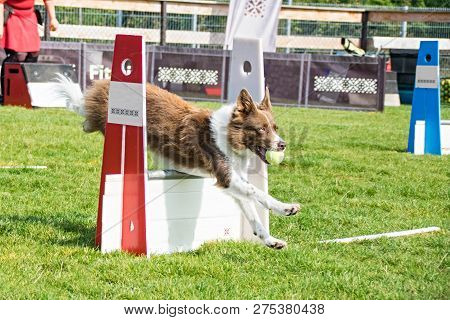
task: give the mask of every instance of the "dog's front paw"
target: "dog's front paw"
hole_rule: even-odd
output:
[[[289,204],[284,210],[286,216],[289,216],[297,214],[297,212],[301,209],[300,204]]]
[[[284,216],[291,216],[297,214],[301,207],[299,204],[280,204],[282,205],[278,208],[274,208],[273,211],[275,213]]]
[[[285,248],[287,245],[287,243],[285,241],[277,239],[273,237],[268,237],[264,242],[266,246],[273,249],[277,249],[277,250]]]

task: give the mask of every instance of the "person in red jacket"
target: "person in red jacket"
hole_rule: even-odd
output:
[[[5,16],[3,36],[0,40],[0,47],[5,48],[6,56],[2,65],[1,76],[2,94],[3,96],[4,62],[37,62],[40,48],[40,39],[38,31],[38,22],[34,7],[36,0],[0,0],[0,4],[4,5]],[[54,4],[52,0],[44,0],[45,6],[50,18],[50,30],[54,31],[58,28],[59,24],[56,18]]]

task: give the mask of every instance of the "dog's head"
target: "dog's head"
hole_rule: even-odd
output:
[[[243,89],[240,93],[228,127],[229,141],[233,149],[239,152],[248,149],[258,155],[264,162],[268,163],[265,157],[267,150],[278,151],[282,151],[286,148],[286,144],[277,133],[277,127],[274,120],[272,112],[272,107],[268,87],[266,89],[264,98],[260,104],[254,102],[248,91]]]

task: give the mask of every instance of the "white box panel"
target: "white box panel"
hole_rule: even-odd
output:
[[[414,152],[414,154],[419,155],[424,155],[425,127],[425,121],[417,120],[415,126]],[[441,145],[442,155],[450,155],[450,120],[442,120],[440,129],[441,131]]]
[[[146,233],[148,254],[158,254],[194,250],[207,241],[226,240],[242,240],[254,237],[251,230],[243,229],[243,217],[242,210],[236,200],[214,185],[216,180],[209,178],[153,178],[146,181],[148,185],[146,199]],[[102,220],[102,252],[109,252],[121,249],[123,175],[117,174],[115,175],[107,175],[105,179],[105,190]]]
[[[121,250],[122,232],[122,196],[115,196],[117,195],[110,196],[104,195],[103,198],[102,223],[102,232],[101,249],[102,253],[113,252],[111,251]]]

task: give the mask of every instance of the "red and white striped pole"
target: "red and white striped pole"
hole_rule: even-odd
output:
[[[146,191],[147,185],[146,118],[145,44],[142,36],[117,35],[115,42],[111,81],[110,86],[108,112],[105,136],[98,211],[96,241],[97,245],[101,246],[103,252],[122,250],[138,254],[146,254]]]

